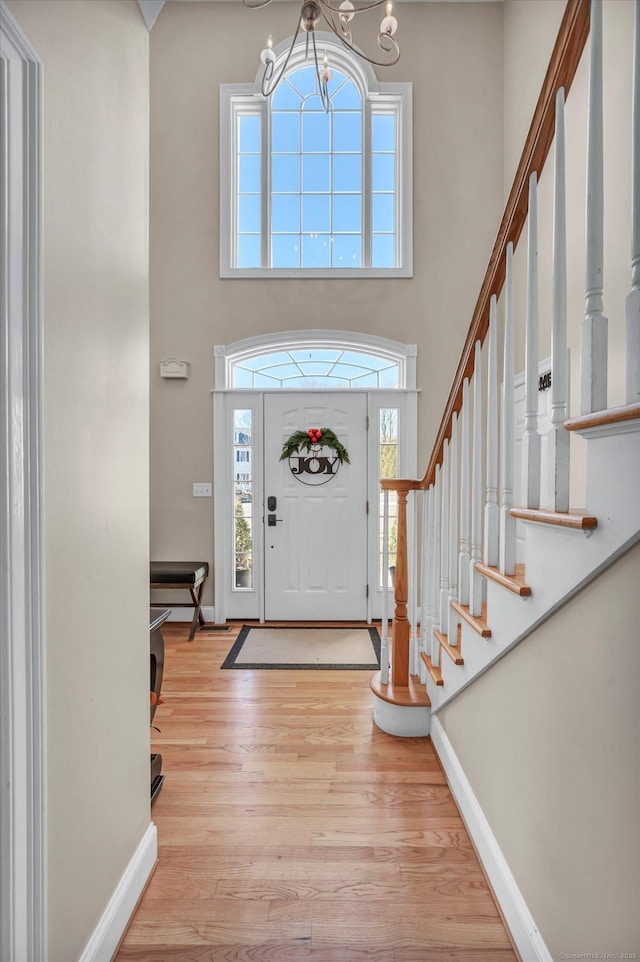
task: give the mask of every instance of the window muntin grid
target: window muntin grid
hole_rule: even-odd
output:
[[[268,388],[276,389],[301,388],[310,390],[332,388],[344,389],[399,388],[401,374],[399,362],[385,357],[351,349],[336,348],[332,349],[311,347],[267,352],[231,362],[230,379],[231,387],[235,389]]]
[[[253,444],[252,427],[253,413],[251,409],[241,408],[233,408],[233,495],[234,503],[233,526],[233,560],[235,572],[233,590],[253,589],[253,496],[254,492],[252,466]]]
[[[399,409],[390,407],[380,408],[379,414],[378,433],[379,440],[378,455],[379,478],[398,478],[398,423]],[[393,586],[393,578],[395,574],[397,542],[397,492],[389,491],[389,514],[388,525],[389,539],[387,585],[388,589]],[[383,588],[383,542],[384,520],[384,493],[380,491],[379,502],[379,547],[378,584],[379,588]]]
[[[236,263],[239,268],[252,268],[261,266],[261,232],[262,226],[261,203],[262,179],[262,119],[259,113],[239,112],[236,116],[237,163],[236,178]]]
[[[325,114],[318,92],[318,83],[315,65],[296,69],[283,79],[271,102],[271,174],[270,195],[271,211],[270,264],[271,268],[305,268],[360,267],[362,263],[363,110],[360,93],[351,79],[336,69],[328,86],[332,109]]]

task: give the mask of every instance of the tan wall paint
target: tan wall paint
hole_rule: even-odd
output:
[[[640,795],[640,703],[636,694],[640,672],[640,544],[635,547],[439,714],[441,721],[554,960],[562,953],[640,953],[640,833],[638,829],[638,799]]]
[[[79,957],[149,823],[148,589],[148,34],[135,0],[10,0],[9,7],[44,62],[44,237],[46,600],[48,705],[49,962],[72,962]]]
[[[603,5],[604,79],[605,201],[604,312],[609,320],[609,405],[625,403],[625,299],[630,289],[631,89],[633,5],[629,0],[607,0]],[[506,0],[504,13],[505,81],[505,194],[508,193],[565,6],[564,0]],[[585,224],[587,116],[590,40],[589,39],[566,103],[567,209],[567,272],[568,342],[571,355],[570,416],[580,414],[580,326],[584,315],[585,265]],[[554,147],[540,179],[538,203],[539,233],[539,309],[540,321],[539,358],[550,357],[552,290],[551,286],[553,174]],[[526,310],[526,227],[515,255],[516,332],[517,370],[524,368],[524,321]],[[584,507],[586,495],[586,442],[575,435],[572,439],[571,498],[573,506]]]
[[[424,469],[470,319],[499,220],[502,196],[502,4],[403,3],[398,15],[402,57],[399,64],[380,78],[414,81],[414,190],[415,276],[412,280],[268,281],[220,280],[218,200],[218,84],[254,81],[260,50],[270,32],[276,40],[290,35],[296,15],[291,4],[271,4],[267,10],[250,12],[240,4],[167,3],[151,34],[151,467],[151,557],[212,559],[212,502],[191,498],[191,483],[212,478],[212,424],[213,346],[253,335],[300,328],[325,328],[367,332],[419,344],[418,383],[421,389],[419,468]],[[191,361],[191,380],[184,382],[161,381],[158,362],[170,355]],[[204,601],[212,603],[211,582]]]

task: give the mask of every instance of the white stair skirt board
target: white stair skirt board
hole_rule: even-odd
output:
[[[443,767],[452,792],[475,848],[488,877],[513,940],[524,962],[553,962],[552,957],[538,929],[487,820],[439,719],[434,717],[431,724],[431,736],[434,747]]]
[[[394,705],[377,696],[374,691],[374,723],[383,731],[388,734],[403,737],[423,737],[429,734],[430,727],[431,707],[400,706]]]
[[[154,823],[150,823],[144,835],[112,895],[100,920],[80,957],[79,962],[110,962],[115,953],[157,860],[157,830]]]
[[[193,607],[187,607],[183,608],[175,608],[169,616],[166,622],[172,622],[191,623],[193,619]],[[215,607],[202,605],[201,610],[207,623],[215,623]],[[171,604],[162,602],[154,602],[155,607],[162,607],[171,608]]]

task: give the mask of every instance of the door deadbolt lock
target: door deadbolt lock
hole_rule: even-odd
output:
[[[267,499],[267,507],[269,512],[275,512],[277,507],[277,500],[275,496],[269,496]]]

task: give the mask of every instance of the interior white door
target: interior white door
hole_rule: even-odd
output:
[[[364,620],[367,612],[367,396],[357,394],[307,393],[296,395],[284,392],[264,395],[264,481],[265,515],[264,519],[265,615],[266,620]],[[347,449],[351,463],[336,466],[332,462],[333,451],[325,449],[313,460],[280,460],[283,444],[295,431],[329,427]],[[275,498],[275,507],[270,509],[269,498]]]

